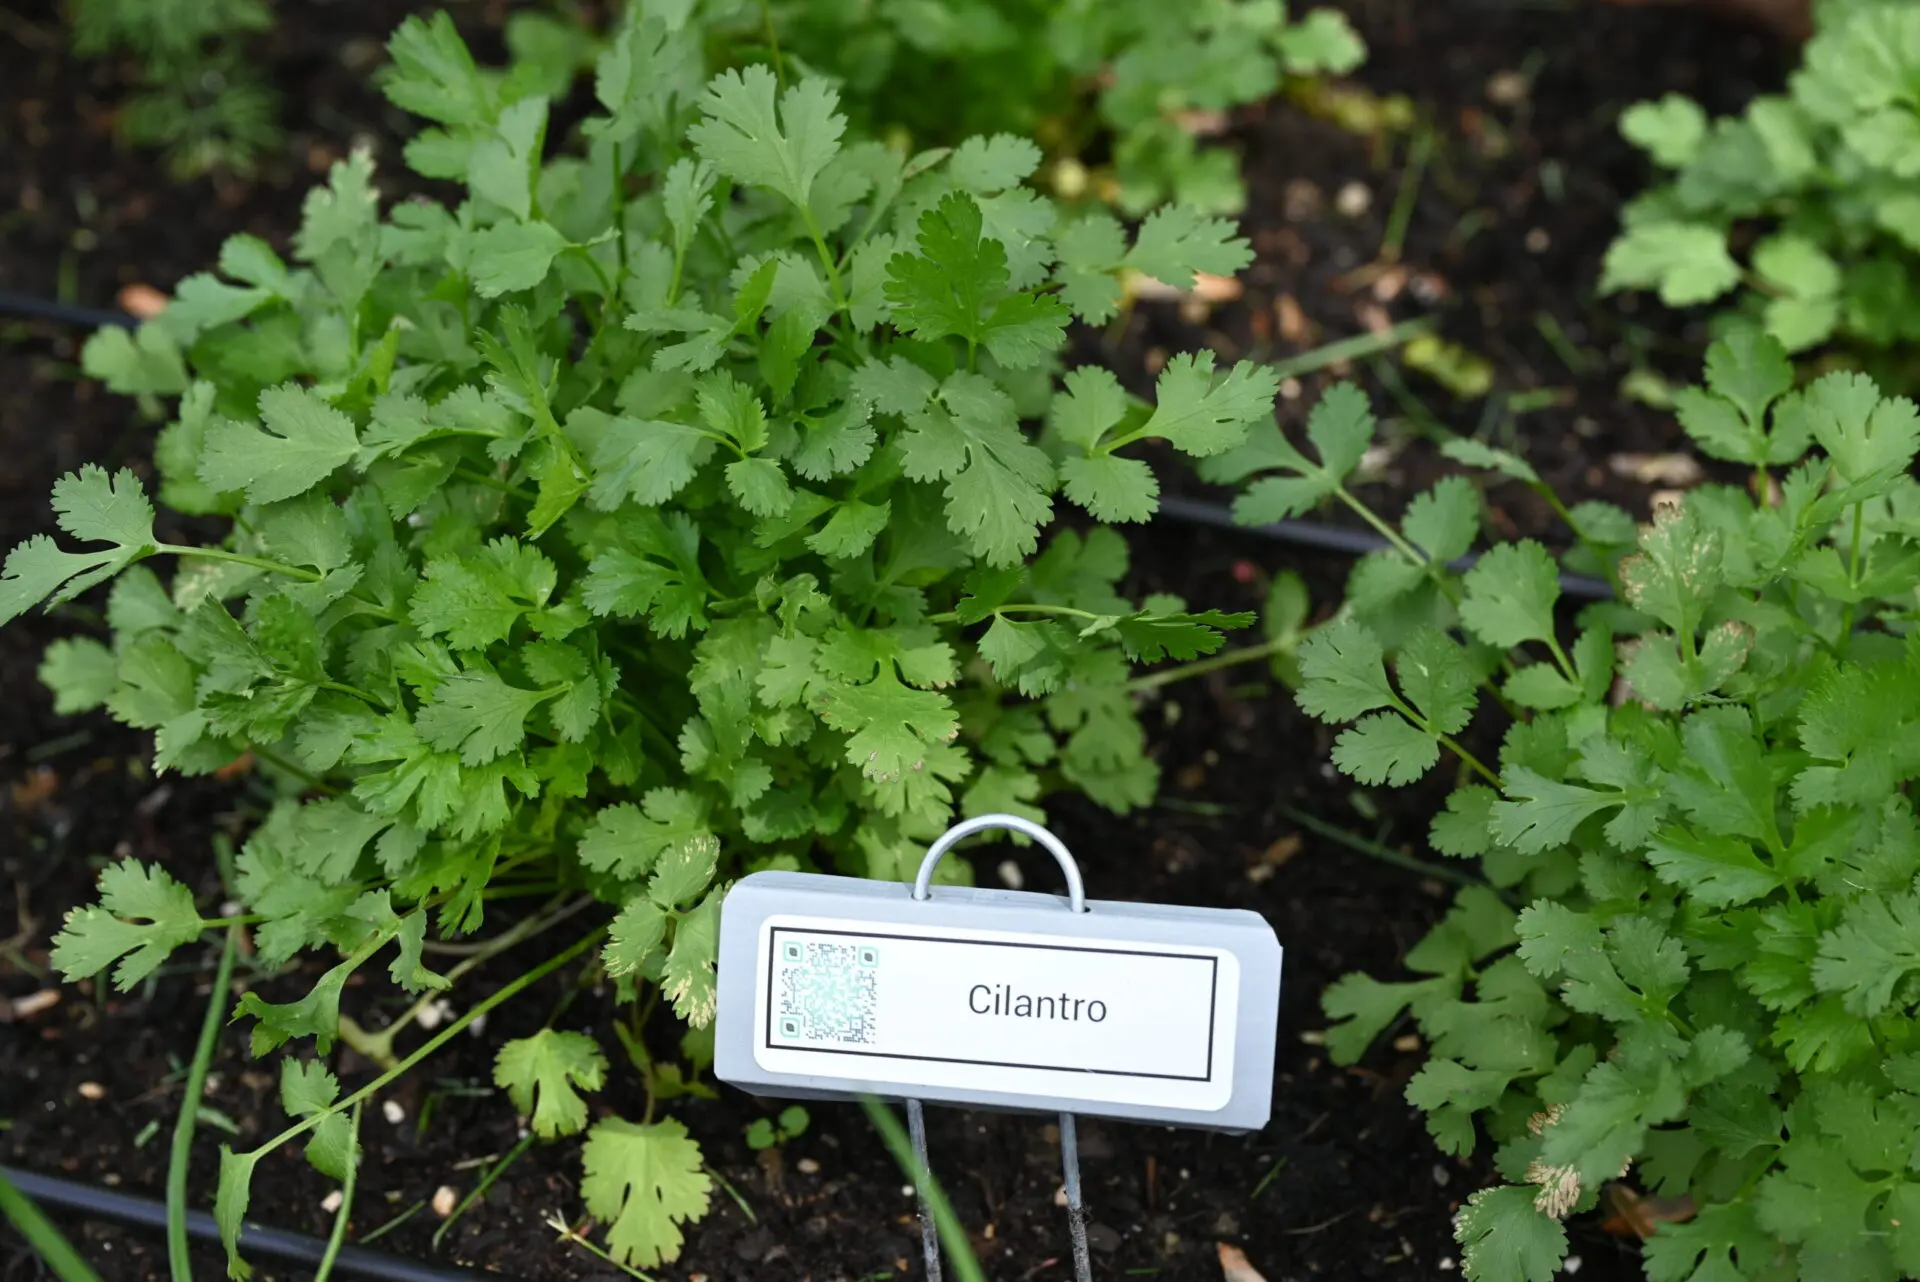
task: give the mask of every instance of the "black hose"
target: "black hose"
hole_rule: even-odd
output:
[[[92,328],[114,327],[133,328],[140,323],[138,318],[124,311],[99,309],[69,304],[12,291],[0,290],[0,314],[29,319],[45,320]]]
[[[1388,548],[1387,541],[1370,531],[1344,529],[1301,520],[1285,520],[1255,527],[1238,525],[1228,507],[1177,496],[1163,496],[1158,507],[1161,514],[1176,521],[1249,533],[1292,545],[1358,556]],[[59,321],[94,327],[109,325],[134,326],[139,322],[129,314],[73,306],[9,291],[0,291],[0,313]],[[1582,575],[1561,573],[1560,588],[1566,596],[1586,600],[1605,600],[1613,597],[1612,587],[1603,580]],[[1449,568],[1462,572],[1474,564],[1478,555],[1469,555],[1452,562]]]
[[[164,1230],[167,1222],[167,1209],[162,1201],[0,1166],[0,1174],[27,1197],[46,1206],[119,1223]],[[421,1263],[362,1247],[342,1245],[334,1265],[336,1273],[393,1282],[498,1282],[499,1274],[480,1275],[471,1271]],[[326,1254],[327,1243],[317,1238],[264,1227],[248,1222],[243,1225],[238,1245],[245,1254],[316,1266]],[[190,1209],[185,1215],[188,1237],[216,1243],[221,1239],[218,1225],[210,1213]]]
[[[1284,520],[1260,526],[1239,525],[1228,506],[1175,496],[1161,496],[1159,514],[1177,521],[1261,536],[1284,543],[1357,556],[1390,548],[1388,541],[1373,531],[1343,529],[1300,520]],[[1558,576],[1563,594],[1583,600],[1608,600],[1614,596],[1611,585],[1602,579],[1564,572]],[[1449,563],[1449,568],[1462,573],[1476,563],[1480,554],[1469,554]]]

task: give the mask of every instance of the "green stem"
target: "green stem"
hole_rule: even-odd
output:
[[[1853,510],[1848,573],[1849,589],[1857,589],[1859,582],[1859,569],[1862,551],[1864,516],[1864,504],[1855,504]],[[1843,654],[1850,648],[1850,640],[1854,627],[1856,602],[1850,601],[1844,606],[1841,625],[1837,639],[1838,646]]]
[[[773,16],[770,0],[759,0],[759,6],[762,14],[765,32],[769,47],[771,60],[777,81],[783,88],[787,82],[787,73]]]
[[[1467,766],[1478,774],[1497,791],[1501,786],[1499,777],[1475,756],[1451,737],[1446,735],[1436,735],[1437,741],[1453,753]]]
[[[530,915],[492,939],[484,942],[447,971],[448,988],[486,961],[564,921],[592,901],[589,896],[556,912]],[[343,1015],[341,1025],[341,1040],[370,1061],[383,1068],[390,1068],[395,1064],[394,1041],[399,1033],[414,1022],[422,1011],[443,996],[446,990],[430,989],[419,996],[411,1006],[378,1033],[369,1033]]]
[[[861,1104],[898,1164],[922,1193],[941,1242],[961,1282],[985,1282],[985,1275],[972,1249],[964,1228],[940,1184],[914,1152],[904,1127],[888,1107],[872,1096],[861,1095]]]
[[[1376,515],[1368,505],[1351,494],[1343,484],[1336,487],[1334,494],[1387,541],[1396,550],[1422,568],[1449,602],[1458,607],[1461,602],[1458,587],[1447,575],[1445,566],[1436,562],[1408,541],[1387,522]]]
[[[1285,360],[1271,363],[1269,368],[1277,378],[1297,377],[1320,370],[1341,362],[1354,360],[1392,350],[1421,335],[1431,332],[1438,324],[1433,317],[1421,317],[1398,323],[1379,333],[1371,332],[1332,342]]]
[[[1433,151],[1434,137],[1432,127],[1423,124],[1414,134],[1409,147],[1409,153],[1378,257],[1386,263],[1398,263],[1426,167]]]
[[[186,1222],[189,1163],[204,1087],[223,1021],[235,962],[238,924],[229,918],[223,950],[184,1088],[184,1093],[171,1138],[165,1189],[167,1247],[172,1282],[193,1282]]]
[[[1242,664],[1254,662],[1296,649],[1300,642],[1300,637],[1288,637],[1240,648],[1138,677],[1126,683],[1125,688],[1130,694],[1154,690],[1180,681]]]
[[[444,1236],[469,1209],[484,1197],[486,1193],[511,1164],[524,1154],[534,1141],[536,1135],[529,1130],[505,1156],[487,1170],[481,1179],[435,1232],[431,1240],[433,1248],[437,1251]]]
[[[592,932],[559,954],[501,987],[449,1024],[403,1060],[345,1099],[288,1127],[253,1152],[260,1153],[283,1145],[313,1129],[326,1117],[363,1102],[377,1093],[462,1032],[474,1021],[595,946],[605,933],[603,928]]]
[[[1579,677],[1571,660],[1555,637],[1548,635],[1544,640],[1554,660],[1570,683],[1579,685]]]
[[[0,1174],[0,1217],[11,1223],[25,1240],[29,1248],[43,1260],[61,1282],[101,1282],[100,1277],[38,1207]]]
[[[314,1277],[314,1282],[328,1282],[343,1244],[353,1205],[359,1158],[358,1138],[363,1105],[356,1103],[352,1107],[344,1175],[341,1191],[342,1197],[325,1250]]]
[[[1618,599],[1624,600],[1624,589],[1618,578],[1616,568],[1603,549],[1588,538],[1579,527],[1570,510],[1551,487],[1543,482],[1529,486],[1546,501],[1559,518],[1573,534],[1575,538],[1592,556]]]
[[[798,205],[807,232],[826,271],[831,292],[838,312],[846,314],[851,321],[850,301],[844,289],[838,265],[828,248],[816,217],[810,207]]]
[[[1434,864],[1394,850],[1382,844],[1359,836],[1339,826],[1283,803],[1277,808],[1283,816],[1301,828],[1381,862],[1407,871],[1464,886],[1485,886],[1485,881],[1468,873],[1442,865]]]
[[[310,582],[319,582],[325,577],[319,572],[233,552],[224,549],[165,544],[158,544],[155,551],[181,556],[220,561],[243,565],[266,572],[280,574]]]

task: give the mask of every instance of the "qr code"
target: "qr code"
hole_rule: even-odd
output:
[[[880,949],[871,944],[841,944],[787,939],[780,944],[778,1010],[777,1015],[781,1038],[859,1044],[874,1043]]]

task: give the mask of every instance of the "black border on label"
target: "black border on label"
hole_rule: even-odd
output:
[[[1190,1082],[1212,1082],[1218,993],[1218,957],[1214,955],[963,938],[924,934],[908,934],[774,925],[768,928],[765,991],[767,1007],[761,1050],[796,1051],[815,1054],[1029,1069],[1051,1072]],[[1206,962],[1210,969],[1206,1072],[1200,1076],[974,1059],[961,1057],[919,1055],[773,1044],[771,1036],[774,1015],[773,990],[778,937],[783,932],[798,935],[823,935],[1056,951],[1064,951]]]

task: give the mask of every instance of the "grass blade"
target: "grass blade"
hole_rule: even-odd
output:
[[[171,1282],[193,1282],[186,1225],[188,1168],[204,1086],[224,1015],[235,960],[237,927],[229,927],[215,980],[184,1089],[183,1098],[172,1135],[166,1182],[167,1238]]]

